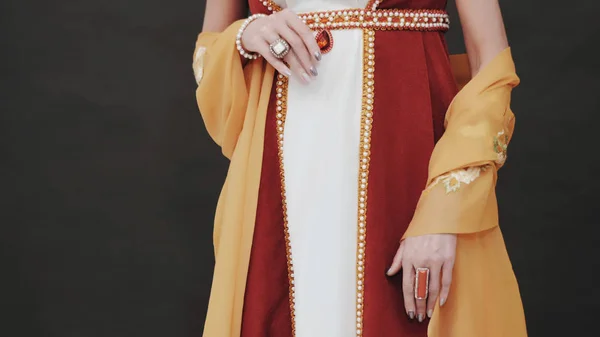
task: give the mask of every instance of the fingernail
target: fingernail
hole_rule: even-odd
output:
[[[422,314],[418,314],[418,321],[421,322],[424,320],[424,315]]]
[[[314,53],[315,60],[316,58],[319,62],[321,60],[322,56],[321,52],[318,51]]]
[[[408,311],[408,315],[410,319],[414,319],[415,315],[413,311]]]
[[[392,268],[390,267],[386,272],[387,277],[388,276],[391,276]]]
[[[302,73],[302,77],[305,82],[308,83],[310,82],[310,78],[308,74],[306,73]]]
[[[315,67],[311,67],[310,70],[310,71],[313,76],[317,76],[318,74],[317,69]]]
[[[440,306],[443,306],[446,302],[446,298],[442,298],[440,301]]]
[[[427,315],[430,319],[431,318],[433,314],[433,310],[431,308],[429,311],[428,309]]]
[[[284,74],[286,77],[290,77],[292,74],[290,70],[288,69],[284,71]]]

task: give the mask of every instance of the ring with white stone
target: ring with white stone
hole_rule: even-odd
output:
[[[288,42],[281,38],[279,38],[273,42],[269,45],[269,48],[271,52],[276,58],[281,59],[287,55],[290,50],[290,46],[289,46]]]

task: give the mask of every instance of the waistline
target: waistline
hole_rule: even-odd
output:
[[[449,17],[446,11],[437,9],[386,9],[376,10],[354,9],[349,9],[345,10],[300,13],[299,16],[308,27],[313,30],[319,30],[328,29],[332,30],[343,29],[364,29],[387,30],[431,31],[439,31],[446,32],[449,28]]]

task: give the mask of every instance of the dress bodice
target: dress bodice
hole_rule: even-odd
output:
[[[287,8],[291,9],[296,12],[303,12],[323,10],[332,10],[346,8],[364,8],[367,4],[369,0],[273,0],[276,4],[283,8]]]

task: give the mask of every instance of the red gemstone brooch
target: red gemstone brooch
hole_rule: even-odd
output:
[[[333,37],[331,33],[328,29],[322,29],[316,34],[315,38],[318,45],[320,49],[322,54],[325,54],[329,52],[333,47]]]

